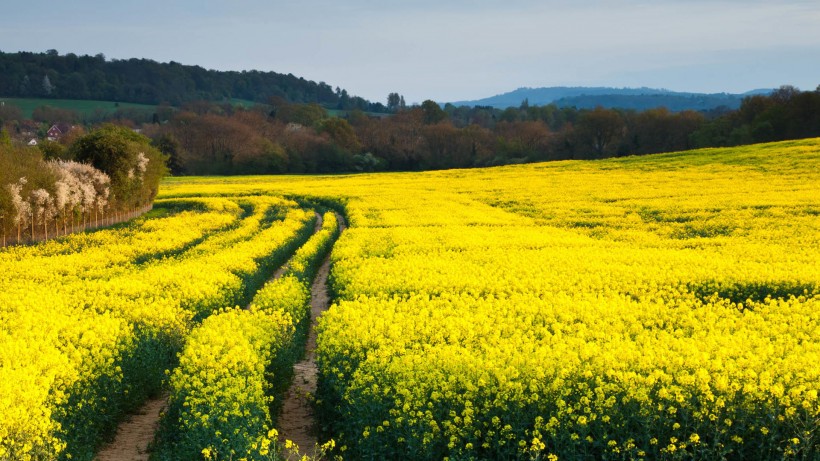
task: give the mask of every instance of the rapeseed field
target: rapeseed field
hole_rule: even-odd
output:
[[[98,425],[89,414],[117,404],[114,388],[137,392],[136,357],[160,344],[184,365],[170,372],[172,386],[186,393],[209,384],[212,376],[196,351],[237,350],[237,355],[216,361],[248,378],[248,394],[230,379],[214,384],[238,408],[246,410],[252,424],[242,427],[241,411],[213,423],[207,409],[189,407],[203,428],[230,421],[255,453],[266,456],[275,422],[265,411],[264,368],[295,334],[299,309],[230,309],[252,300],[269,269],[287,260],[309,237],[315,207],[342,210],[350,225],[333,246],[331,280],[334,305],[319,318],[317,415],[323,438],[335,440],[334,456],[350,459],[563,459],[820,459],[820,139],[779,143],[592,161],[571,161],[440,172],[325,176],[170,178],[163,183],[155,208],[162,211],[127,226],[0,252],[0,364],[0,459],[42,459],[77,452],[79,427]],[[292,289],[279,289],[304,304],[304,281],[291,279]],[[175,360],[157,361],[155,384]],[[223,405],[197,396],[195,405]]]

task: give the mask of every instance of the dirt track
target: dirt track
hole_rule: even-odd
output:
[[[136,414],[132,415],[118,427],[115,439],[100,450],[95,459],[99,461],[147,461],[149,457],[148,448],[153,441],[162,411],[168,404],[168,395],[147,401]],[[286,409],[291,405],[291,411],[286,410],[279,422],[286,421],[292,426],[305,426],[288,430],[294,435],[287,437],[302,447],[314,447],[315,438],[305,440],[301,434],[309,434],[313,425],[313,417],[309,402],[297,403],[305,399],[292,398],[297,381],[307,380],[305,385],[315,392],[316,384],[316,367],[312,352],[315,348],[315,335],[312,323],[308,340],[308,349],[311,360],[304,366],[301,362],[294,366],[295,374],[294,383],[289,390],[284,404]],[[325,259],[311,289],[311,314],[313,319],[326,309],[328,303],[326,286],[330,260]],[[288,268],[286,263],[274,273],[272,280],[280,278]],[[314,233],[321,230],[323,222],[321,214],[316,213],[317,218]],[[337,215],[341,226],[342,217]]]
[[[150,400],[141,408],[137,414],[133,415],[126,421],[120,424],[114,441],[103,448],[96,457],[96,461],[147,461],[149,457],[148,448],[153,439],[160,418],[160,414],[167,404],[167,395]]]
[[[330,260],[328,256],[323,262],[311,287],[311,321],[309,329],[304,358],[294,365],[294,376],[293,381],[285,396],[281,414],[277,423],[280,441],[290,440],[298,445],[302,455],[312,455],[317,442],[315,427],[315,418],[313,413],[312,398],[316,391],[318,370],[315,358],[315,353],[317,336],[315,328],[318,317],[329,308],[329,299],[327,282],[330,268]],[[344,221],[341,215],[337,214],[337,218],[341,231],[345,229]]]

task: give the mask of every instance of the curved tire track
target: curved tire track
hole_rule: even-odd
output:
[[[135,414],[130,416],[118,426],[114,440],[103,447],[97,454],[95,461],[148,461],[150,456],[149,448],[154,439],[163,411],[168,407],[168,394],[153,399],[149,399]],[[273,280],[280,278],[285,272],[289,265],[289,261],[276,270],[271,278]],[[317,219],[313,233],[318,233],[322,229],[323,219],[321,214],[315,212]],[[326,286],[328,260],[326,259],[319,271],[320,274],[324,271],[324,282]],[[315,335],[312,321],[310,331],[313,338],[313,345],[309,351],[315,350]],[[311,293],[312,304],[311,315],[319,315],[313,313],[313,305],[315,283]],[[341,216],[337,214],[341,229],[344,225]],[[327,303],[327,294],[325,290],[325,303]],[[315,376],[313,388],[315,392]],[[316,275],[317,281],[321,275]],[[313,362],[315,369],[315,358]]]
[[[304,358],[293,366],[294,374],[292,383],[284,397],[281,413],[277,421],[280,441],[283,445],[287,439],[298,445],[300,457],[304,455],[310,456],[314,454],[318,442],[316,434],[316,422],[313,407],[313,399],[317,386],[318,369],[315,354],[317,335],[315,327],[319,316],[329,308],[330,300],[328,290],[328,277],[330,269],[330,254],[328,254],[321,265],[311,286],[311,320],[306,341]],[[340,234],[346,227],[344,219],[340,214],[336,213]]]

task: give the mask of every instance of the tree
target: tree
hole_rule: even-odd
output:
[[[580,144],[591,147],[598,158],[602,157],[609,151],[611,146],[615,145],[623,134],[625,126],[622,117],[617,111],[603,108],[599,106],[595,109],[587,112],[582,115],[577,126],[576,133]]]
[[[387,107],[388,111],[392,112],[396,112],[400,110],[405,108],[405,104],[403,96],[396,93],[389,93],[387,100]]]
[[[69,149],[70,155],[78,161],[90,164],[110,177],[113,203],[123,209],[130,209],[152,201],[158,191],[159,181],[167,173],[166,156],[151,145],[148,138],[129,129],[113,125],[106,125],[78,139]]]
[[[498,135],[497,154],[501,161],[505,160],[519,162],[524,159],[530,161],[545,160],[549,157],[548,153],[552,139],[552,135],[547,125],[540,121],[525,121],[523,122],[499,122],[495,130]]]
[[[336,91],[324,82],[316,83],[290,74],[286,75],[270,72],[249,71],[245,72],[225,72],[206,70],[197,66],[185,66],[175,62],[161,63],[146,59],[108,60],[102,53],[95,56],[68,54],[62,57],[54,49],[43,53],[0,53],[0,90],[5,95],[11,97],[45,96],[78,99],[112,100],[156,104],[166,101],[178,106],[188,101],[233,98],[247,99],[261,102],[272,96],[282,97],[293,103],[317,103],[327,107],[340,106],[345,109],[357,107],[368,110],[384,110],[384,104],[373,104],[359,97],[353,97],[342,90]]]
[[[0,107],[0,126],[1,128],[6,122],[21,121],[24,119],[22,111],[18,106],[10,104],[3,103]]]
[[[156,148],[161,152],[168,157],[167,165],[171,174],[176,176],[181,174],[185,171],[182,166],[180,157],[181,149],[179,141],[170,133],[166,133],[151,141],[152,146]]]
[[[447,115],[441,107],[434,101],[430,100],[426,100],[422,103],[421,108],[424,114],[424,124],[435,124],[440,122],[444,120]]]
[[[310,103],[312,104],[289,104],[279,107],[276,114],[276,118],[286,123],[295,123],[303,126],[312,127],[316,126],[321,120],[327,117],[327,111],[318,104]]]
[[[355,170],[361,172],[368,172],[381,171],[386,168],[387,164],[385,160],[375,156],[369,152],[366,153],[354,155],[353,160]]]
[[[65,109],[45,105],[35,108],[32,112],[32,119],[36,121],[50,124],[57,123],[65,123],[69,124],[76,123],[79,119],[79,115],[75,110]]]
[[[38,144],[37,147],[43,154],[44,158],[48,160],[63,159],[65,158],[67,152],[67,148],[59,142],[55,141],[44,140]]]
[[[352,153],[355,153],[361,150],[361,144],[358,139],[355,132],[350,124],[344,119],[336,117],[333,117],[322,120],[319,124],[319,131],[330,136],[334,143]]]
[[[633,154],[644,154],[675,151],[688,149],[692,147],[690,140],[692,134],[701,127],[705,119],[702,114],[692,111],[685,111],[673,114],[664,108],[648,110],[634,114],[627,114],[627,130],[626,141],[623,146],[624,153]]]

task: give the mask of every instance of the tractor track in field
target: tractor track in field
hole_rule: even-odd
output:
[[[304,358],[293,366],[294,374],[292,384],[285,394],[281,412],[277,421],[280,443],[284,444],[287,439],[299,446],[300,457],[313,455],[317,446],[316,423],[313,408],[313,397],[317,389],[318,368],[316,362],[315,352],[317,339],[316,326],[318,317],[329,308],[330,300],[328,289],[328,277],[330,269],[330,254],[328,254],[321,265],[311,286],[311,319],[305,349]],[[346,228],[344,219],[340,214],[336,213],[340,233]]]
[[[147,461],[150,456],[150,446],[154,440],[155,436],[162,414],[168,405],[168,395],[164,394],[156,398],[147,400],[138,411],[119,424],[114,440],[102,447],[94,459],[98,461]],[[282,277],[289,267],[288,261],[274,272],[270,280],[275,280]],[[319,232],[324,224],[321,214],[315,212],[317,218],[313,233]],[[322,283],[326,285],[329,260],[326,259],[319,271],[320,275],[324,270],[324,278]],[[313,307],[314,293],[316,281],[311,291],[311,314],[315,316]],[[311,323],[311,334],[313,338],[313,345],[310,350],[312,356],[312,351],[315,347],[315,333],[313,333],[313,323]],[[313,364],[313,389],[315,392],[315,358]],[[323,285],[325,309],[327,304],[326,286]],[[343,223],[341,215],[337,214],[341,228],[343,228]],[[321,278],[318,274],[316,279]]]
[[[290,261],[288,261],[276,270],[271,278],[271,281],[281,278],[290,267]],[[313,234],[315,234],[321,231],[323,224],[323,218],[321,214],[317,212],[314,212],[316,218],[316,222],[314,227]]]
[[[127,420],[119,425],[114,441],[104,447],[97,455],[96,461],[147,461],[150,455],[149,447],[154,438],[162,413],[167,406],[169,396],[164,395],[149,400],[134,414],[129,416]]]

